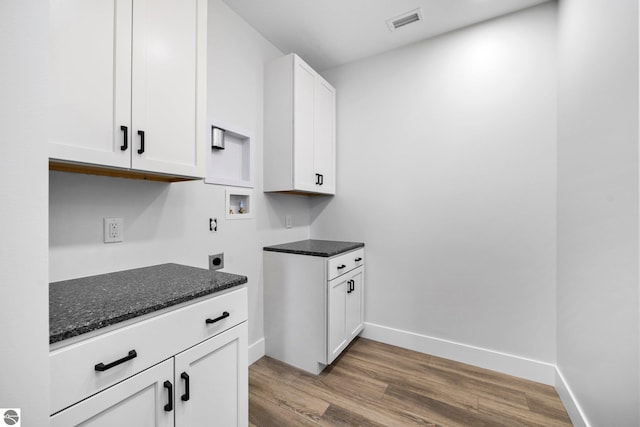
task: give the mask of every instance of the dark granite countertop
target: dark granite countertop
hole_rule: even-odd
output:
[[[247,283],[247,278],[243,276],[176,264],[163,264],[155,266],[141,268],[51,283],[49,287],[49,314],[50,344],[102,328],[194,299]]]
[[[364,247],[366,244],[359,242],[350,242],[323,240],[317,240],[311,239],[265,247],[262,249],[265,251],[281,252],[322,257],[330,257],[359,248]]]

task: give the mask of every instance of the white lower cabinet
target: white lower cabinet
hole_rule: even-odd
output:
[[[52,352],[50,357],[52,374],[51,391],[54,409],[66,404],[65,396],[74,396],[77,401],[51,416],[51,427],[89,426],[94,427],[108,426],[153,427],[248,426],[248,370],[247,289],[239,289],[111,332]],[[63,364],[68,371],[82,371],[76,376],[59,376],[56,366]],[[166,343],[145,348],[144,342]],[[161,354],[172,350],[172,356],[167,358]],[[110,354],[118,354],[124,357],[116,359]],[[89,390],[78,396],[77,390],[84,390]],[[96,356],[101,350],[105,356]],[[154,355],[162,361],[155,362]],[[106,347],[113,353],[106,353]],[[147,360],[154,364],[147,366]]]
[[[267,355],[303,370],[317,374],[333,361],[364,328],[364,249],[358,249],[328,258],[289,253],[264,251],[265,346]]]

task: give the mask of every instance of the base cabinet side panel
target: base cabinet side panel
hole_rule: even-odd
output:
[[[316,374],[321,371],[326,363],[327,348],[326,341],[326,263],[324,258],[277,252],[264,252],[264,290],[265,342],[266,354],[293,366]]]
[[[174,427],[174,411],[165,411],[165,406],[169,401],[168,390],[164,385],[165,381],[173,382],[173,359],[161,363],[126,380],[77,404],[52,416],[51,421],[51,427],[69,427],[73,426],[102,427],[125,426],[148,427]]]

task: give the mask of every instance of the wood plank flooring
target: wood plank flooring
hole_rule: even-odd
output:
[[[479,368],[365,339],[358,337],[336,361],[317,377],[265,356],[249,368],[249,425],[258,427],[313,426],[407,426],[415,425],[432,426],[572,426],[567,413],[553,387]]]

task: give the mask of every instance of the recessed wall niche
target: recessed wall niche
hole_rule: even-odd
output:
[[[206,170],[205,183],[252,188],[254,187],[253,174],[253,161],[252,138],[249,132],[215,120],[210,120],[207,132]]]
[[[248,219],[253,218],[253,210],[251,200],[251,190],[233,189],[226,189],[226,219]]]

